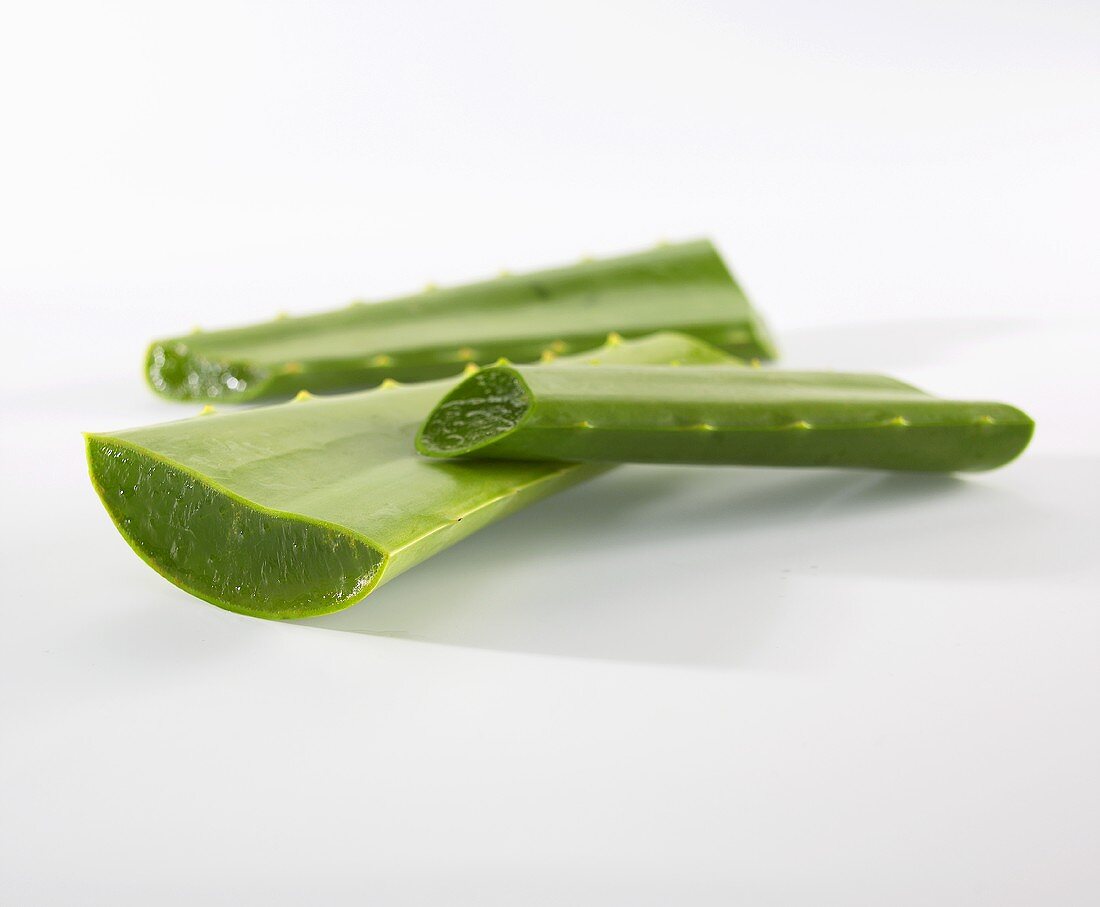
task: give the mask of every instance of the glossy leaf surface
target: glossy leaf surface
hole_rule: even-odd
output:
[[[983,470],[1000,466],[1017,456],[1030,440],[1034,424],[1026,414],[1003,403],[942,400],[895,379],[876,375],[736,368],[716,370],[694,367],[669,368],[623,365],[590,370],[567,366],[551,370],[504,366],[487,368],[466,379],[438,405],[417,437],[418,450],[429,456],[581,461],[849,467],[930,471]]]
[[[242,402],[298,392],[350,390],[375,386],[387,377],[402,381],[431,380],[460,373],[468,362],[488,364],[502,357],[519,362],[537,360],[545,351],[558,354],[596,348],[611,331],[634,338],[665,330],[683,332],[743,358],[773,358],[774,350],[765,328],[712,244],[706,240],[658,247],[647,252],[450,288],[434,289],[402,299],[352,306],[323,314],[289,318],[233,329],[195,333],[154,342],[148,350],[145,366],[149,383],[159,394],[181,400]]]
[[[147,563],[178,586],[223,608],[262,617],[289,618],[326,613],[347,607],[398,574],[488,524],[532,502],[599,473],[601,466],[540,462],[438,462],[421,457],[414,449],[415,433],[431,409],[456,381],[448,380],[328,397],[307,397],[289,403],[236,412],[211,414],[151,427],[86,436],[92,482],[121,534]],[[640,340],[620,342],[578,357],[586,368],[606,362],[728,363],[729,357],[699,340],[676,334],[661,334]]]

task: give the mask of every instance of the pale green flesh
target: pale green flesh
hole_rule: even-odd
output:
[[[894,379],[875,375],[748,369],[652,368],[644,365],[620,365],[593,371],[566,366],[552,371],[498,365],[465,379],[434,409],[417,437],[418,449],[428,456],[614,462],[702,463],[740,465],[823,466],[933,471],[982,470],[1002,465],[1017,456],[1029,442],[1034,424],[1024,413],[1004,403],[942,400]]]
[[[124,537],[146,561],[175,584],[223,608],[271,618],[308,616],[343,609],[406,569],[524,505],[598,473],[605,467],[558,463],[438,462],[419,457],[414,448],[415,433],[433,406],[457,382],[443,381],[302,401],[87,437],[92,481]],[[614,345],[579,357],[583,362],[643,362],[728,363],[728,356],[690,337],[664,334]]]
[[[711,243],[702,241],[660,247],[643,253],[428,292],[392,301],[356,305],[340,310],[218,331],[203,331],[153,342],[147,354],[146,371],[153,390],[173,399],[240,402],[297,392],[344,390],[374,386],[387,377],[403,381],[432,380],[460,373],[468,362],[487,364],[503,356],[513,361],[533,361],[544,352],[574,352],[598,346],[610,332],[636,338],[661,330],[681,331],[743,358],[773,358],[775,351],[765,327]]]

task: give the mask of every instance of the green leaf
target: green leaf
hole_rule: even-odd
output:
[[[417,437],[417,448],[427,456],[551,460],[850,467],[930,471],[983,470],[1003,465],[1023,451],[1032,436],[1033,421],[1019,410],[1001,403],[942,400],[892,378],[872,375],[750,369],[662,368],[622,365],[593,370],[574,366],[551,369],[501,366],[485,369],[463,381],[434,409]]]
[[[541,498],[599,473],[603,467],[559,463],[437,462],[416,454],[414,436],[430,410],[457,381],[447,380],[408,386],[390,384],[372,391],[329,397],[302,396],[294,402],[225,414],[217,413],[145,428],[86,436],[91,479],[121,534],[146,562],[176,585],[222,608],[266,618],[295,618],[344,609],[386,581],[486,525]],[[636,341],[616,342],[578,358],[585,363],[644,362],[729,363],[729,356],[698,340],[677,334],[662,334]]]
[[[285,317],[248,327],[190,334],[154,342],[147,351],[146,368],[149,383],[158,393],[177,400],[242,402],[307,391],[350,390],[374,386],[389,378],[405,381],[431,380],[457,374],[470,362],[488,364],[501,357],[520,362],[597,347],[611,331],[633,338],[664,330],[681,331],[743,358],[774,358],[774,350],[765,328],[712,244],[704,241],[662,246],[637,254],[451,288],[432,289],[419,295],[303,317]]]

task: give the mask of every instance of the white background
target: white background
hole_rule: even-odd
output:
[[[0,16],[0,295],[3,359],[0,683],[0,901],[6,904],[415,904],[1089,905],[1100,900],[1100,576],[1098,554],[1100,7],[1092,0],[965,2],[364,2],[9,3]],[[1008,399],[1033,413],[1039,432],[1023,460],[995,474],[955,478],[719,469],[625,468],[495,526],[402,577],[351,611],[306,625],[269,623],[222,612],[174,589],[135,558],[110,524],[85,477],[80,433],[190,416],[142,387],[142,347],[152,336],[315,310],[416,288],[705,234],[714,237],[777,333],[787,364],[887,371],[944,394]]]

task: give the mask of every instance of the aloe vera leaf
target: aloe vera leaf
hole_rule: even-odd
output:
[[[894,379],[875,375],[753,369],[658,368],[624,365],[591,370],[568,366],[551,370],[501,365],[484,369],[460,382],[434,409],[417,436],[417,449],[428,456],[550,460],[847,467],[929,471],[986,470],[1005,464],[1023,451],[1033,432],[1033,421],[1019,409],[1000,403],[951,401],[937,398]]]
[[[414,449],[415,433],[433,406],[457,379],[405,386],[388,383],[371,391],[317,398],[304,394],[294,402],[230,413],[217,413],[150,427],[86,436],[91,480],[122,536],[147,563],[176,585],[219,607],[269,619],[302,617],[342,610],[398,574],[488,524],[547,495],[602,472],[604,466],[532,462],[439,462],[420,457]],[[618,362],[729,363],[729,356],[692,337],[667,333],[635,341],[619,342],[576,358],[587,365]]]
[[[430,380],[457,374],[470,362],[485,364],[504,356],[512,361],[534,361],[548,348],[554,353],[574,352],[599,346],[610,331],[632,338],[663,330],[684,332],[743,358],[773,359],[774,350],[767,331],[712,244],[707,240],[662,246],[634,255],[580,263],[574,266],[426,292],[386,302],[354,304],[341,310],[219,331],[199,332],[153,342],[146,355],[148,383],[160,394],[178,400],[243,402],[298,392],[347,390],[375,386],[387,377],[402,381]]]

